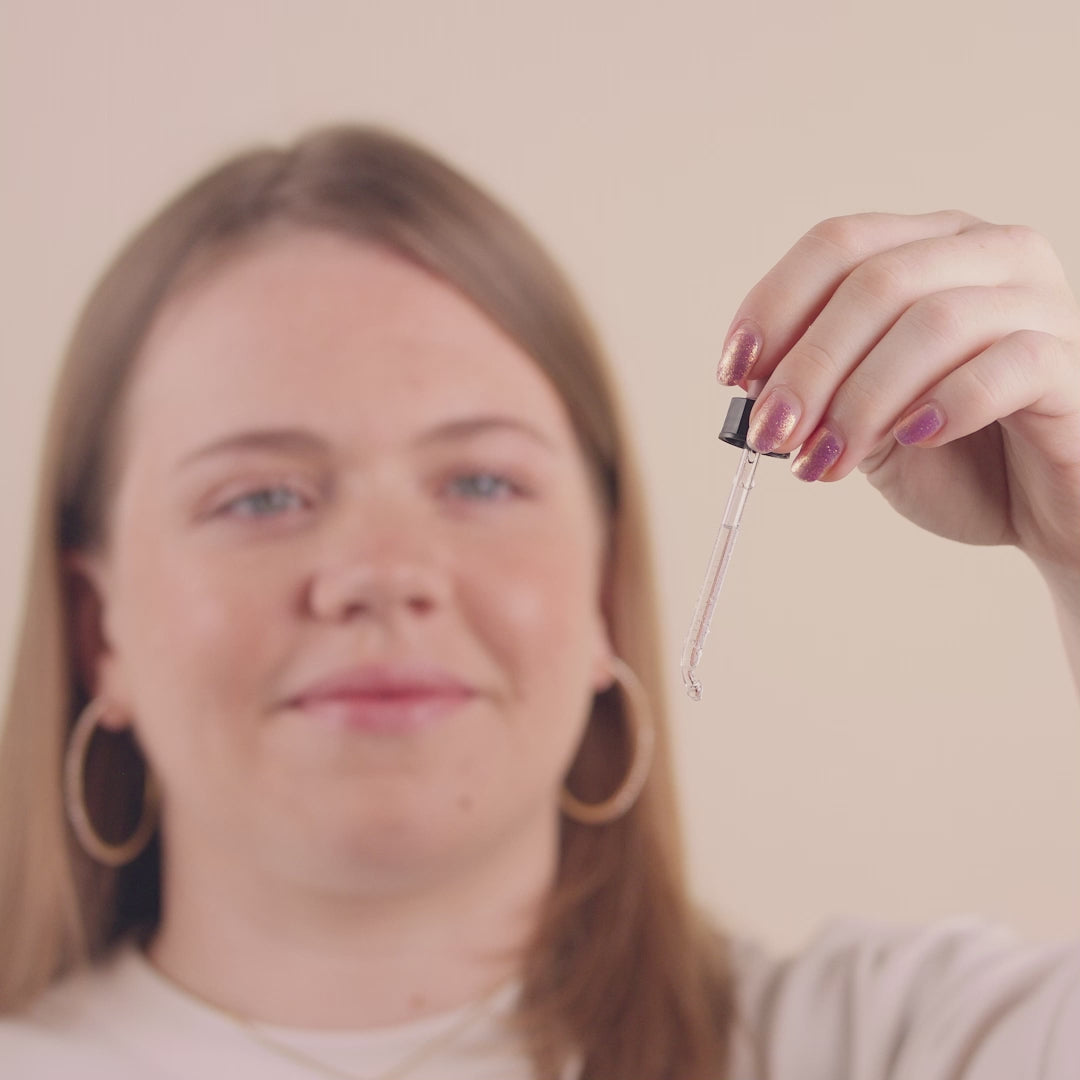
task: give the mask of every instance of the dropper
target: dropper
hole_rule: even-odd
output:
[[[682,676],[688,695],[697,702],[701,699],[702,687],[695,674],[700,661],[719,595],[735,545],[742,516],[749,493],[753,487],[760,454],[749,447],[746,442],[750,414],[756,399],[748,397],[736,397],[731,400],[719,438],[742,451],[713,548],[705,578],[686,640],[682,658]],[[772,453],[764,456],[786,458],[788,454]]]

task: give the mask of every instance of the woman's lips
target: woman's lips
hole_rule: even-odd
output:
[[[467,692],[434,692],[426,691],[391,695],[347,695],[300,699],[294,706],[311,717],[333,726],[382,734],[404,734],[419,731],[445,718],[474,696]]]
[[[419,731],[447,717],[476,695],[472,689],[446,673],[432,669],[398,669],[379,667],[350,671],[319,681],[289,701],[289,706],[331,726],[383,734],[401,734]]]

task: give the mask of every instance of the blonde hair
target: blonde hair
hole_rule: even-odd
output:
[[[258,149],[235,157],[190,186],[137,233],[101,279],[80,317],[61,371],[47,432],[33,526],[30,573],[0,756],[0,1012],[17,1010],[69,969],[92,962],[121,936],[157,918],[160,855],[156,845],[119,872],[96,866],[74,844],[64,817],[60,768],[66,738],[87,696],[74,666],[62,565],[64,551],[107,545],[109,493],[118,457],[119,412],[129,375],[152,320],[182,278],[277,224],[322,228],[384,246],[451,282],[518,343],[549,377],[565,403],[610,524],[606,611],[616,652],[636,671],[650,699],[658,736],[654,764],[640,799],[622,819],[600,828],[563,820],[559,876],[525,966],[522,1018],[541,1076],[553,1076],[570,1053],[582,1055],[587,1077],[698,1080],[720,1076],[728,1054],[733,996],[726,943],[692,907],[685,884],[665,717],[659,628],[642,489],[598,343],[562,274],[523,226],[486,193],[428,152],[395,135],[367,128],[340,127],[315,131],[287,149]],[[599,694],[568,782],[582,799],[600,798],[617,785],[626,761],[619,693]],[[94,820],[114,822],[132,814],[132,794],[114,782],[87,791]]]

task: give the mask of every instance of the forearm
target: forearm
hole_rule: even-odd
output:
[[[1062,568],[1041,566],[1040,569],[1050,589],[1054,602],[1067,656],[1078,691],[1080,693],[1080,570],[1066,570]]]

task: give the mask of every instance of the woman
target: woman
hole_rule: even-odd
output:
[[[196,183],[136,236],[97,287],[74,335],[50,423],[30,587],[0,765],[2,955],[0,1053],[6,1076],[514,1077],[989,1079],[1036,1068],[1063,1080],[1080,1060],[1080,952],[1007,948],[980,928],[955,924],[910,937],[847,927],[782,966],[712,930],[692,907],[682,875],[663,711],[656,622],[639,485],[595,341],[566,284],[522,227],[469,182],[410,143],[367,129],[336,129],[235,159]],[[1053,588],[1074,664],[1080,669],[1080,318],[1055,256],[1037,235],[952,213],[837,219],[814,228],[744,301],[720,364],[720,381],[763,390],[749,434],[760,450],[802,449],[793,466],[804,480],[837,479],[859,465],[905,515],[958,540],[1019,544]]]

